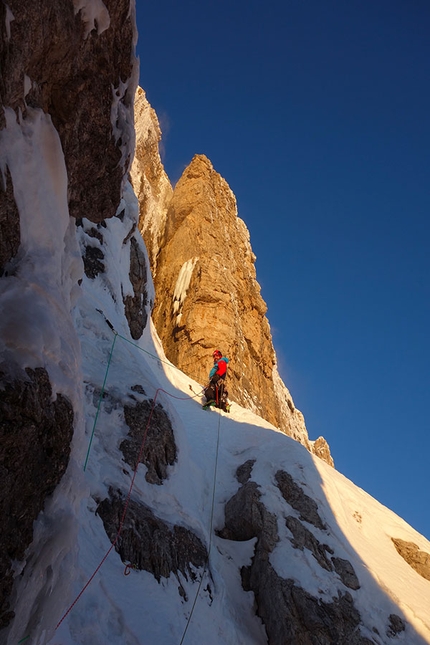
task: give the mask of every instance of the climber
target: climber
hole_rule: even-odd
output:
[[[209,376],[210,381],[204,392],[206,403],[202,406],[205,408],[212,407],[217,407],[227,412],[230,412],[230,405],[227,401],[228,393],[225,387],[225,379],[227,371],[227,365],[229,361],[228,357],[223,356],[220,350],[214,350],[213,355],[214,365],[210,371]]]

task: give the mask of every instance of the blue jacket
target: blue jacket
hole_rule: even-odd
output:
[[[209,375],[209,379],[210,379],[216,374],[217,374],[221,377],[225,376],[227,369],[227,364],[230,360],[226,357],[222,357],[222,358],[215,362],[214,365],[210,371]],[[220,363],[224,363],[224,365],[219,365]]]

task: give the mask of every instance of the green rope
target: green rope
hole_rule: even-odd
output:
[[[147,350],[144,349],[132,341],[118,333],[114,332],[120,338],[146,354],[160,362],[165,364],[179,371],[183,371],[175,365],[169,361],[162,359],[158,356],[153,354]],[[189,377],[194,379],[197,382],[199,382],[199,378],[188,374]]]
[[[19,641],[18,640],[18,645],[21,643],[22,643],[30,638],[30,635],[29,635],[25,637]]]
[[[85,471],[87,466],[90,451],[95,431],[95,429],[99,414],[102,400],[104,393],[107,377],[109,370],[112,358],[114,348],[118,334],[115,332],[114,338],[110,352],[109,358],[101,391],[98,404],[97,412],[95,418],[91,435],[88,448],[84,466],[83,470]]]
[[[186,626],[179,645],[183,644],[188,628],[190,624],[201,588],[204,576],[209,562],[212,545],[212,539],[213,521],[215,500],[216,480],[218,461],[220,438],[220,429],[221,415],[219,415],[217,435],[216,455],[215,462],[212,492],[211,514],[210,519],[210,527],[209,540],[208,553],[202,574],[196,594]]]

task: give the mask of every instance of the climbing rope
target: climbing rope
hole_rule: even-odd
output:
[[[110,352],[103,383],[99,397],[97,410],[90,438],[83,469],[85,473],[87,466],[90,452],[101,407],[102,400],[104,395],[106,383],[112,359],[114,349],[117,338],[119,338],[127,342],[136,348],[154,358],[172,367],[178,368],[172,364],[164,361],[155,355],[150,353],[120,334],[116,332],[111,324],[109,326],[112,330],[114,334],[114,337]],[[189,395],[182,397],[175,396],[163,390],[167,395],[178,400],[184,400],[193,399],[201,396],[205,388],[202,388],[201,392],[197,393],[193,390],[191,384],[189,389],[193,392],[194,396]]]
[[[120,338],[142,352],[153,358],[158,362],[163,363],[179,371],[183,371],[175,365],[169,361],[165,360],[143,348],[126,337],[118,333],[115,329],[111,322],[107,319],[102,310],[96,308],[96,311],[102,315],[106,323],[115,335],[116,335]],[[196,376],[190,374],[189,377],[198,382],[199,382],[200,378]]]
[[[97,411],[96,414],[89,443],[84,466],[83,470],[85,471],[87,466],[88,461],[92,443],[98,418],[103,397],[108,374],[116,341],[118,335],[115,331],[113,342],[111,348],[107,366],[102,387],[99,398]]]
[[[209,539],[208,552],[198,587],[188,619],[179,645],[183,644],[187,632],[193,616],[194,611],[200,592],[202,584],[210,557],[212,545],[213,519],[214,515],[215,496],[218,461],[220,438],[220,433],[221,415],[219,415],[218,421],[217,436],[216,453],[214,471],[212,490],[212,496],[210,520]]]
[[[89,579],[73,602],[57,624],[56,631],[79,600],[94,578],[106,560],[112,550],[116,545],[121,534],[135,481],[138,467],[145,445],[149,427],[155,406],[156,400],[160,391],[167,393],[162,388],[158,388],[155,394],[148,419],[143,436],[132,479],[129,489],[116,536],[112,544]]]
[[[178,396],[166,391],[162,388],[158,388],[155,394],[146,426],[144,432],[132,479],[115,539],[89,579],[58,623],[55,630],[57,630],[61,624],[79,600],[94,578],[116,545],[118,541],[122,531],[136,477],[138,467],[145,445],[148,432],[156,402],[159,393],[162,392],[168,396],[177,400],[187,400],[196,398],[190,395],[184,396]],[[118,337],[129,342],[138,349],[142,349],[136,344],[114,331],[114,339],[111,348],[102,388],[99,399],[98,407],[87,453],[84,469],[85,471],[88,461],[89,455],[104,392],[108,374],[111,364],[116,340]],[[212,525],[214,497],[212,501],[211,522],[211,527],[210,531],[212,532]],[[217,454],[218,456],[219,432],[219,422],[218,424],[218,431]],[[215,465],[214,478],[216,477],[216,471],[217,465]],[[129,572],[126,566],[125,572]],[[209,546],[208,558],[209,557],[210,545]]]
[[[116,545],[121,535],[135,482],[137,471],[144,449],[158,394],[162,392],[168,396],[177,400],[191,400],[202,394],[194,392],[195,396],[176,396],[162,388],[158,388],[154,397],[143,436],[133,475],[124,506],[117,533],[111,545],[88,580],[55,627],[56,631],[78,602]],[[220,426],[221,416],[218,417],[217,440],[212,492],[208,551],[202,574],[197,591],[185,629],[180,642],[182,645],[192,618],[209,560],[211,551],[216,482],[220,437]],[[115,335],[111,347],[102,387],[99,398],[97,410],[90,438],[84,466],[85,472],[88,462],[91,448],[104,394],[109,371],[117,338],[121,338],[135,347],[162,362],[166,362],[171,368],[175,366],[148,352],[115,331],[110,323],[109,325]],[[124,574],[128,575],[132,566],[126,564]],[[28,640],[31,636],[29,635],[18,641],[18,645]]]

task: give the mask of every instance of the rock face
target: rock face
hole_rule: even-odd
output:
[[[93,280],[104,268],[102,221],[115,215],[122,197],[134,145],[133,110],[137,68],[134,50],[136,32],[133,0],[106,0],[97,2],[37,0],[10,0],[0,3],[0,162],[3,178],[0,188],[0,295],[3,300],[0,341],[0,436],[0,504],[3,520],[0,567],[0,627],[5,627],[14,615],[10,600],[14,568],[19,565],[25,575],[24,556],[32,561],[33,525],[46,501],[55,490],[67,468],[75,420],[83,417],[79,404],[79,344],[72,320],[72,311],[83,269]],[[85,218],[101,225],[88,228],[89,243],[81,265],[74,236],[74,220]],[[142,259],[135,256],[130,278],[142,302]],[[40,312],[37,320],[29,320],[27,310]],[[47,181],[38,194],[37,176]],[[128,304],[132,316],[137,304],[132,302]]]
[[[397,551],[412,568],[420,575],[424,578],[430,581],[430,554],[422,551],[419,548],[416,544],[397,538],[391,538]]]
[[[2,105],[21,112],[24,120],[29,109],[40,109],[49,114],[61,140],[69,179],[69,213],[75,217],[86,217],[95,222],[114,216],[118,205],[131,150],[128,143],[133,134],[131,118],[136,83],[128,81],[135,76],[134,39],[135,35],[134,4],[128,0],[108,0],[98,3],[96,11],[87,10],[85,4],[76,0],[66,2],[11,0],[0,4],[0,22],[3,32],[0,44],[0,65],[2,72],[0,87]],[[0,117],[0,128],[5,124],[3,111]],[[5,220],[5,211],[0,211],[0,222]],[[8,245],[14,250],[13,237]]]
[[[121,443],[120,448],[126,461],[134,471],[138,463],[144,463],[148,469],[145,477],[148,482],[154,484],[162,484],[163,479],[167,479],[167,467],[174,464],[177,458],[177,450],[170,420],[160,404],[154,405],[153,400],[144,400],[133,406],[124,406],[124,413],[125,420],[130,429],[128,437]],[[145,437],[145,446],[140,456],[140,448],[142,441],[142,437]]]
[[[188,529],[176,525],[171,527],[155,516],[152,510],[144,504],[133,500],[129,501],[120,536],[116,540],[124,513],[126,501],[120,491],[109,490],[110,496],[99,504],[97,511],[103,521],[106,533],[120,555],[123,562],[128,563],[135,569],[149,571],[159,583],[162,577],[168,578],[172,572],[178,579],[180,596],[185,594],[179,579],[179,571],[186,579],[189,575],[193,580],[196,576],[195,570],[204,566],[207,560],[207,550],[197,536]]]
[[[71,403],[59,393],[52,402],[52,391],[48,374],[44,368],[28,369],[21,379],[16,379],[0,371],[0,511],[2,519],[2,530],[0,536],[0,629],[6,626],[14,614],[8,602],[12,588],[14,563],[24,558],[25,550],[32,540],[33,524],[42,508],[46,497],[51,494],[65,472],[70,454],[70,444],[73,432],[73,409]]]
[[[168,207],[172,196],[173,190],[160,158],[159,147],[161,140],[161,131],[157,115],[147,100],[144,90],[138,86],[135,99],[136,150],[131,172],[135,191],[139,201],[141,230],[149,255],[153,276],[156,272],[157,258],[164,231]]]
[[[230,360],[228,386],[230,399],[260,415],[306,446],[310,450],[333,465],[328,446],[322,437],[315,443],[309,441],[303,415],[295,408],[291,395],[279,376],[265,304],[256,278],[255,261],[246,224],[237,216],[236,200],[226,181],[215,171],[210,161],[203,155],[196,155],[181,177],[172,194],[158,154],[158,145],[161,135],[155,114],[147,102],[143,92],[139,90],[136,100],[137,149],[132,171],[133,182],[139,197],[141,230],[150,252],[156,295],[153,319],[168,358],[183,371],[201,383],[206,383],[213,349],[219,347]]]

